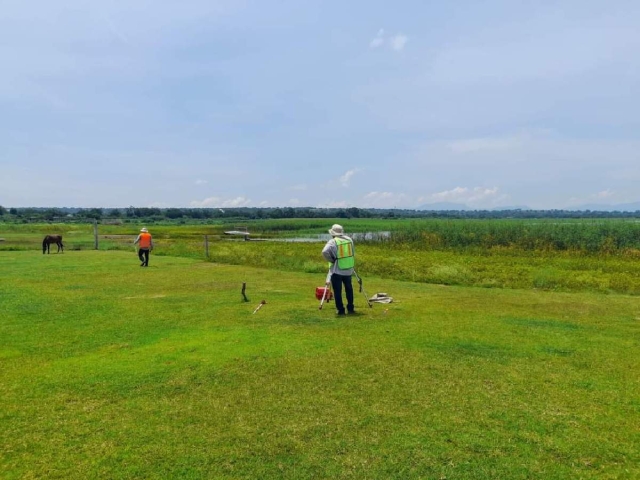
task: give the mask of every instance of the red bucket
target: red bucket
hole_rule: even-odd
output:
[[[332,293],[330,289],[326,287],[316,287],[315,294],[317,300],[322,300],[324,294],[325,301],[329,301],[332,297]]]

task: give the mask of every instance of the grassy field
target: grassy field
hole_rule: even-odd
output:
[[[457,232],[463,237],[478,236],[494,229],[501,230],[506,237],[522,227],[524,221],[473,221],[463,222],[391,220],[354,219],[349,225],[349,231],[392,231],[397,236],[389,240],[357,242],[358,264],[363,274],[384,278],[424,283],[492,288],[538,289],[554,291],[616,293],[640,295],[640,249],[627,246],[599,252],[578,249],[579,239],[603,237],[610,245],[625,244],[624,238],[638,226],[632,221],[566,222],[560,227],[552,222],[540,222],[541,226],[533,243],[545,244],[545,238],[562,237],[557,231],[567,226],[574,235],[576,249],[527,249],[516,243],[511,246],[441,246],[417,243],[419,238],[432,238],[426,232],[451,227],[445,237]],[[155,255],[205,259],[204,235],[208,236],[210,262],[321,274],[327,269],[320,256],[321,243],[289,243],[274,241],[289,236],[317,235],[326,231],[327,220],[290,219],[255,222],[251,229],[263,241],[247,242],[230,239],[222,233],[230,225],[153,225]],[[94,246],[93,226],[85,224],[0,224],[0,251],[39,251],[44,233],[50,232],[63,234],[67,251],[93,250]],[[131,225],[99,225],[99,249],[133,252],[133,242],[139,227]],[[416,224],[428,230],[418,231]],[[611,232],[618,232],[612,239]]]
[[[640,297],[576,290],[572,292],[447,286],[397,280],[370,273],[364,278],[368,294],[384,290],[395,298],[394,303],[366,308],[361,294],[355,298],[360,315],[336,318],[330,305],[320,312],[313,291],[325,278],[313,262],[287,270],[224,264],[170,255],[152,255],[149,269],[141,269],[133,251],[70,251],[44,256],[38,251],[0,251],[0,478],[44,478],[235,478],[562,479],[640,479]],[[259,243],[230,243],[236,264],[259,256],[246,249]],[[550,259],[531,270],[561,269],[562,258]],[[599,270],[585,262],[582,275],[598,275]],[[239,291],[245,281],[250,302],[243,302]],[[365,248],[362,254],[371,265],[376,253]],[[268,301],[256,314],[252,313],[262,299]]]

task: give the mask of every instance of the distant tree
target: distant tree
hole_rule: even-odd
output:
[[[50,208],[45,210],[41,213],[43,219],[45,219],[51,221],[57,218],[65,217],[65,213],[61,210],[56,208]]]
[[[190,213],[191,218],[199,219],[204,218],[204,215],[202,209],[192,209],[190,212]]]
[[[275,208],[269,213],[269,217],[274,219],[283,218],[283,213],[281,209],[279,208]]]
[[[23,209],[19,209],[17,215],[24,218],[29,219],[35,219],[40,217],[39,210],[35,208],[25,208]]]
[[[295,218],[296,216],[296,211],[294,208],[290,207],[285,207],[283,211],[282,212],[282,216],[285,218]]]
[[[166,217],[171,219],[175,219],[179,218],[183,216],[183,212],[181,209],[175,208],[170,208],[166,210],[165,215]]]
[[[0,205],[0,216],[5,215],[7,213],[7,209],[4,207]]]
[[[359,209],[355,207],[351,207],[346,210],[347,214],[350,218],[359,218],[360,216],[360,211]]]
[[[17,209],[12,207],[12,208],[9,209],[9,213],[12,215],[18,215],[18,211]]]
[[[100,208],[92,208],[82,212],[86,218],[91,218],[96,220],[100,220],[102,218],[103,214],[103,210]]]

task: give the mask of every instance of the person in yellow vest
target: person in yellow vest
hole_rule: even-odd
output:
[[[345,315],[345,308],[342,297],[342,288],[344,284],[344,287],[347,302],[346,307],[346,312],[350,314],[355,313],[354,302],[354,296],[352,282],[352,276],[354,272],[355,260],[355,252],[353,240],[344,234],[344,228],[340,225],[334,224],[328,232],[333,238],[327,242],[322,251],[323,257],[330,263],[331,283],[334,293],[336,306],[338,315]]]
[[[141,262],[141,267],[148,267],[149,259],[149,254],[153,247],[152,235],[148,232],[147,228],[142,228],[139,234],[134,241],[134,245],[139,243],[138,255]]]

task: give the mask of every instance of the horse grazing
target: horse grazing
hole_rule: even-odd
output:
[[[43,250],[43,254],[50,253],[49,249],[51,244],[54,243],[57,245],[58,249],[57,253],[64,250],[64,246],[62,242],[62,235],[47,235],[44,239],[42,244]]]

